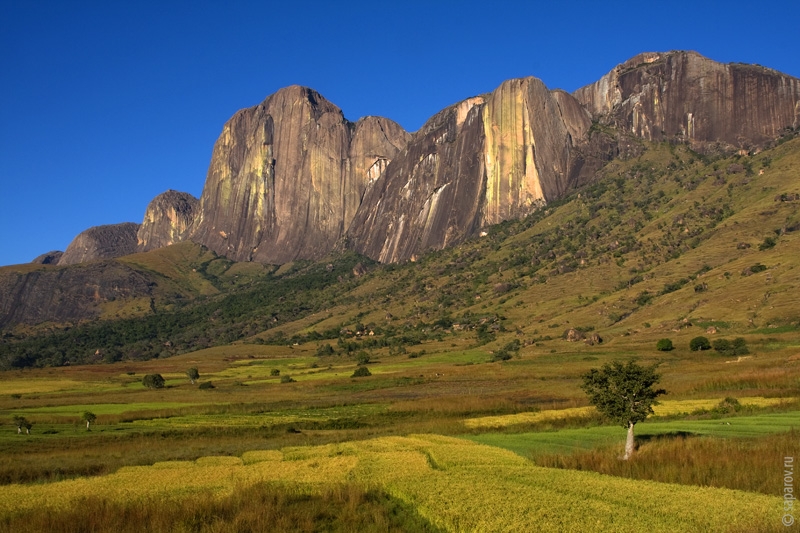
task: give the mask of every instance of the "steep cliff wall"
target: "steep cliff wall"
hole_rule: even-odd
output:
[[[532,78],[505,81],[493,94],[468,99],[444,110],[428,121],[367,193],[348,233],[348,245],[357,251],[382,262],[394,262],[407,259],[428,249],[438,249],[455,244],[476,233],[481,227],[525,215],[552,199],[560,196],[577,182],[583,162],[574,156],[575,137],[583,138],[591,123],[589,115],[568,94],[549,91],[540,80]]]
[[[407,134],[397,125],[386,119],[367,118],[354,125],[345,119],[341,110],[310,89],[293,85],[270,96],[261,104],[239,112],[226,124],[215,146],[197,216],[189,238],[233,260],[283,263],[296,259],[316,259],[330,251],[343,234],[356,210],[368,184],[406,142]]]
[[[58,265],[69,265],[103,259],[109,259],[135,253],[137,249],[137,233],[140,225],[133,223],[122,223],[118,224],[97,226],[83,231],[72,241],[58,261]]]
[[[761,146],[779,136],[786,127],[800,127],[800,80],[773,70],[754,65],[717,63],[694,52],[642,53],[620,65],[594,83],[577,90],[573,95],[590,110],[594,118],[649,140],[675,139],[690,142],[696,149],[707,150],[715,148],[716,144],[735,149],[748,149]]]
[[[164,247],[182,241],[187,231],[192,224],[200,201],[190,194],[172,190],[168,190],[154,198],[147,207],[143,221],[137,233],[137,251],[142,252]]]

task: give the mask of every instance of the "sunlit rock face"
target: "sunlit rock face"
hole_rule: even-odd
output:
[[[215,145],[197,216],[188,237],[233,260],[281,264],[297,259],[317,259],[329,252],[343,235],[358,207],[365,191],[406,143],[408,135],[399,125],[387,119],[368,117],[354,124],[345,119],[340,109],[311,89],[292,85],[271,95],[260,105],[240,111],[226,123]]]
[[[582,163],[573,153],[577,138],[583,138],[591,123],[588,113],[567,93],[548,90],[540,80],[533,78],[508,80],[491,94],[471,98],[447,108],[433,117],[416,133],[406,149],[393,160],[365,197],[348,233],[348,245],[357,251],[382,262],[394,262],[408,259],[429,249],[437,249],[456,244],[477,233],[481,227],[525,215],[566,192],[580,178]]]
[[[59,260],[57,265],[68,265],[87,262],[102,259],[109,259],[135,253],[137,249],[137,233],[139,229],[139,224],[127,222],[118,224],[97,226],[87,229],[74,238]]]
[[[143,221],[137,233],[137,251],[143,252],[164,247],[182,241],[187,231],[191,226],[199,204],[199,200],[190,194],[172,190],[168,190],[154,198],[147,207]]]
[[[718,148],[739,149],[753,149],[775,139],[788,127],[800,127],[800,80],[773,70],[755,65],[717,63],[694,52],[642,53],[620,65],[594,83],[572,93],[591,113],[596,120],[612,125],[648,140],[676,140],[688,142],[696,149],[706,151]]]

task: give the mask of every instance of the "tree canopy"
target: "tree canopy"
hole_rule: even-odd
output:
[[[592,369],[583,376],[582,388],[588,396],[591,403],[605,416],[628,429],[628,438],[626,445],[625,459],[629,458],[634,449],[633,428],[635,424],[644,420],[653,412],[652,406],[658,404],[656,398],[667,392],[663,389],[654,389],[653,386],[659,382],[660,375],[656,373],[656,365],[644,367],[630,360],[626,365],[618,361],[605,364],[601,369]]]

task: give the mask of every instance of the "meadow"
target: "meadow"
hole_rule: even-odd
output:
[[[129,522],[153,531],[622,531],[784,531],[784,459],[800,457],[800,312],[795,295],[800,282],[800,204],[793,200],[800,166],[800,139],[754,156],[708,159],[674,144],[653,146],[640,158],[608,164],[599,181],[523,220],[487,228],[487,235],[402,265],[367,265],[356,274],[357,257],[345,254],[314,264],[299,262],[278,268],[236,265],[188,243],[124,260],[168,279],[154,297],[151,315],[58,327],[16,328],[0,337],[0,531],[125,531]],[[638,451],[630,461],[619,460],[626,431],[601,417],[581,389],[581,375],[616,359],[657,366],[665,394],[649,419],[636,425]],[[699,335],[710,341],[744,339],[748,354],[690,348]],[[166,380],[163,388],[147,389],[143,376],[158,373]],[[18,434],[14,416],[28,419],[32,433]],[[89,430],[81,419],[85,410],[97,415]],[[166,293],[181,289],[182,301],[166,301]],[[726,172],[744,160],[751,172]],[[670,339],[673,350],[656,349],[661,339]],[[201,375],[193,385],[186,374],[192,367]],[[370,375],[353,377],[359,367]]]

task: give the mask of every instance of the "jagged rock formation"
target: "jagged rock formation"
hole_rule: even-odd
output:
[[[393,121],[370,116],[354,124],[345,119],[340,109],[310,89],[292,85],[271,95],[261,105],[240,111],[227,123],[215,145],[197,217],[189,238],[233,260],[283,263],[298,259],[317,259],[329,252],[343,235],[358,207],[365,190],[407,142],[408,134]]]
[[[800,128],[800,80],[760,66],[740,64],[721,64],[693,52],[674,51],[666,53],[643,53],[619,65],[596,82],[577,90],[574,95],[592,114],[595,119],[648,140],[675,140],[690,142],[695,149],[706,151],[718,148],[750,149],[762,146],[778,137],[787,127]]]
[[[142,252],[164,247],[182,241],[193,220],[199,204],[199,200],[190,194],[172,190],[168,190],[154,198],[147,207],[143,221],[137,233],[137,251]]]
[[[38,264],[57,264],[60,259],[63,255],[64,251],[50,251],[35,258],[31,263]]]
[[[26,271],[11,267],[0,270],[0,328],[15,324],[36,324],[44,322],[73,322],[97,316],[100,312],[100,304],[113,299],[147,296],[151,294],[154,282],[143,274],[124,264],[114,261],[97,261],[88,264],[65,267],[48,266]]]
[[[137,235],[139,224],[127,222],[118,224],[97,226],[88,229],[79,234],[70,244],[58,262],[59,265],[69,265],[101,259],[113,258],[135,253],[137,249]]]
[[[382,262],[393,262],[408,259],[427,249],[438,249],[461,242],[484,226],[523,216],[550,200],[561,196],[580,179],[583,161],[575,147],[591,125],[590,117],[571,96],[561,91],[549,91],[540,80],[533,78],[508,80],[490,95],[471,98],[444,110],[429,120],[367,193],[348,233],[348,245],[357,251]]]

